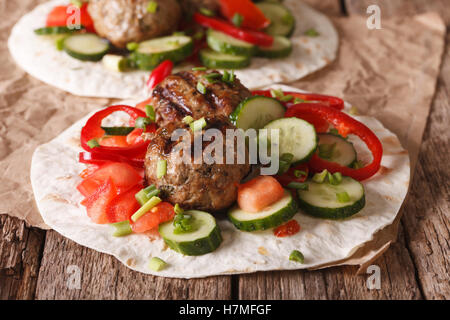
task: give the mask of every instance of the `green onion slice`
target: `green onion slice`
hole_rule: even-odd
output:
[[[153,106],[149,105],[145,105],[147,106],[145,107],[147,116],[152,122],[155,122],[156,118],[156,114],[154,109]]]
[[[301,252],[297,250],[293,250],[290,255],[289,258],[289,260],[298,262],[302,264],[304,263],[304,257],[302,253]]]
[[[200,82],[198,82],[197,85],[197,89],[200,93],[205,94],[206,94],[206,87]]]
[[[308,188],[309,188],[307,183],[291,182],[287,185],[287,188],[301,190],[308,190]]]
[[[200,119],[195,121],[191,123],[190,122],[190,127],[193,132],[200,131],[204,128],[206,127],[207,123],[204,117]]]
[[[350,197],[347,192],[343,191],[345,192],[342,192],[336,193],[336,196],[339,202],[341,203],[345,203],[350,201]]]
[[[132,232],[131,226],[128,220],[124,221],[111,224],[115,229],[115,231],[113,234],[114,237],[122,237],[131,234]]]
[[[157,164],[157,178],[160,179],[166,175],[167,169],[167,161],[165,160],[159,160]]]
[[[164,269],[168,264],[164,261],[161,259],[157,257],[153,257],[152,259],[151,257],[149,264],[149,268],[154,271],[160,271]]]
[[[87,144],[90,148],[95,148],[100,146],[100,145],[96,139],[92,139],[88,141]]]
[[[321,172],[322,173],[317,173],[313,176],[312,180],[317,183],[322,183],[324,182],[326,177],[327,177],[328,171],[326,169]]]
[[[147,6],[147,12],[152,13],[156,13],[156,12],[158,8],[158,3],[155,1],[149,1],[148,5]]]
[[[159,198],[160,197],[155,196],[148,201],[139,209],[132,215],[131,219],[134,223],[135,222],[144,215],[161,202],[163,201]]]
[[[138,128],[143,129],[145,130],[147,126],[148,124],[149,126],[152,122],[150,118],[146,117],[138,117],[135,122],[135,127]]]

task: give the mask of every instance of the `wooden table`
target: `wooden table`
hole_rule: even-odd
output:
[[[450,299],[449,194],[450,170],[448,152],[450,148],[449,139],[450,107],[449,103],[450,85],[450,33],[447,33],[447,46],[436,93],[421,149],[419,161],[412,184],[412,189],[406,202],[398,240],[386,253],[375,262],[381,269],[381,290],[369,290],[366,285],[367,275],[355,275],[357,267],[338,267],[317,271],[262,272],[248,275],[222,276],[191,280],[169,279],[144,275],[127,269],[113,257],[82,247],[53,231],[46,232],[35,228],[29,228],[21,221],[0,214],[0,299],[446,299]],[[450,8],[446,0],[307,0],[315,7],[331,15],[365,15],[369,4],[379,4],[382,10],[382,17],[397,15],[410,15],[431,10],[440,12],[450,24]],[[70,276],[67,267],[71,265],[77,265],[82,271],[81,290],[67,288],[66,283]]]

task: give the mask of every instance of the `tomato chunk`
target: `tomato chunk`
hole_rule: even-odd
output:
[[[300,226],[296,220],[290,220],[290,221],[274,229],[274,235],[278,237],[284,237],[291,236],[299,232],[301,228],[300,227]]]
[[[256,30],[259,30],[268,27],[270,23],[270,20],[266,18],[261,10],[250,0],[220,0],[222,14],[231,22],[235,14],[239,14],[243,17],[242,26]]]
[[[63,6],[58,6],[54,7],[47,17],[46,22],[46,26],[50,27],[53,26],[66,26],[69,24],[73,24],[77,23],[76,19],[78,14],[76,10],[79,10],[79,23],[86,28],[88,32],[95,32],[94,24],[92,19],[89,14],[87,9],[88,5],[86,2],[80,9],[73,5]]]
[[[246,183],[242,184],[238,187],[238,204],[241,209],[245,211],[254,213],[259,212],[282,198],[284,194],[284,190],[280,183],[274,178],[270,176],[260,176]]]
[[[138,233],[142,233],[156,228],[160,224],[172,220],[175,214],[173,205],[167,202],[162,202],[148,212],[131,225],[133,232]]]
[[[94,193],[82,203],[86,206],[88,216],[91,218],[92,222],[99,224],[106,224],[111,222],[107,214],[107,209],[112,200],[117,196],[117,191],[111,179],[108,179],[107,181],[100,185]]]
[[[127,137],[125,136],[105,136],[99,139],[99,143],[101,146],[114,147],[128,147],[129,145],[127,141]]]
[[[135,194],[141,190],[144,187],[140,184],[133,187],[126,192],[115,197],[110,203],[107,209],[107,215],[110,222],[113,223],[129,220],[134,213],[139,209],[140,205],[135,198]]]

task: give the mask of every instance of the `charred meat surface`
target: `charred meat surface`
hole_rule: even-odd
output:
[[[181,8],[177,0],[153,0],[157,5],[155,14],[147,10],[149,4],[149,0],[91,0],[88,9],[93,20],[97,33],[101,36],[108,39],[113,45],[119,48],[124,48],[128,42],[138,42],[173,33],[178,26],[181,18]]]
[[[237,184],[249,173],[248,156],[245,146],[238,149],[236,138],[230,138],[228,146],[233,146],[233,164],[226,164],[226,154],[231,151],[226,149],[226,129],[235,129],[223,115],[205,119],[208,125],[201,131],[192,132],[188,126],[178,123],[171,123],[158,129],[149,146],[145,161],[145,171],[147,182],[156,186],[161,192],[161,197],[167,201],[180,204],[184,209],[192,209],[217,211],[229,207],[235,202],[237,195]],[[167,160],[167,170],[165,175],[158,179],[156,175],[157,169],[158,160]],[[218,130],[214,131],[222,134],[223,140],[206,139],[204,130],[213,128]],[[185,129],[178,139],[173,141],[172,136],[177,129]],[[195,153],[195,140],[198,144],[200,153]],[[244,160],[242,164],[238,164],[239,157]],[[215,162],[209,156],[215,157]],[[198,157],[201,152],[202,158]],[[201,140],[212,140],[207,142]]]
[[[183,71],[168,77],[153,90],[151,103],[155,110],[157,124],[162,127],[174,122],[181,122],[185,116],[191,116],[195,119],[199,119],[203,117],[208,117],[223,116],[228,117],[231,113],[239,104],[244,99],[251,96],[251,92],[245,87],[241,83],[237,78],[232,82],[228,82],[222,81],[220,77],[216,79],[208,80],[206,76],[214,73],[219,75],[218,71],[210,70],[206,71]],[[199,81],[205,89],[204,95],[198,89],[198,85]]]

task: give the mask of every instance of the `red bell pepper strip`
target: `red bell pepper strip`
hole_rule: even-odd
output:
[[[334,108],[338,110],[344,110],[344,102],[341,98],[331,96],[311,93],[287,92],[282,92],[286,95],[290,95],[296,98],[309,102],[319,102],[328,106]],[[272,97],[270,90],[256,90],[251,92],[254,95],[260,95],[268,97]],[[292,105],[292,103],[287,103],[288,106]]]
[[[92,148],[88,145],[89,140],[98,139],[104,136],[105,132],[101,127],[102,120],[111,114],[118,111],[126,112],[131,118],[130,125],[133,126],[136,119],[140,117],[146,117],[146,113],[139,109],[133,107],[122,105],[115,105],[117,106],[112,106],[95,113],[86,123],[81,132],[81,147],[92,154],[116,155],[131,159],[134,159],[143,157],[150,142],[142,141],[128,147],[116,147],[100,146]]]
[[[199,24],[204,27],[209,28],[223,32],[233,37],[256,45],[268,47],[273,44],[273,37],[265,33],[242,28],[238,28],[224,20],[216,18],[210,17],[197,13],[194,13],[194,20]]]
[[[47,17],[46,22],[46,27],[57,26],[66,26],[70,23],[75,23],[77,16],[76,10],[79,10],[80,25],[84,27],[87,31],[95,33],[94,23],[88,12],[88,3],[85,3],[79,8],[73,5],[62,6],[58,6],[54,7]]]
[[[372,162],[364,167],[359,169],[355,169],[342,166],[334,162],[331,162],[321,158],[315,153],[308,164],[311,170],[315,172],[320,172],[325,169],[332,173],[339,172],[344,176],[348,176],[360,181],[370,178],[377,173],[380,167],[383,153],[383,148],[381,143],[377,136],[366,126],[348,115],[333,108],[317,104],[298,104],[292,106],[288,109],[287,113],[307,114],[319,117],[332,125],[338,130],[339,134],[345,137],[349,134],[357,135],[362,140],[363,140],[371,152],[373,157]]]
[[[330,126],[328,122],[324,119],[317,115],[310,113],[299,112],[298,109],[294,108],[288,108],[285,114],[285,117],[294,117],[305,120],[306,121],[313,125],[317,133],[324,133],[328,132]],[[303,106],[307,105],[313,108],[320,105],[324,106],[323,104],[315,103],[302,103]]]
[[[221,12],[224,17],[231,21],[235,15],[235,14],[239,14],[243,17],[242,26],[251,29],[256,30],[260,30],[265,28],[270,25],[270,20],[265,17],[263,13],[252,1],[248,0],[220,0]]]
[[[133,158],[133,159],[125,157],[119,155],[109,154],[105,154],[85,152],[79,152],[79,162],[81,163],[100,166],[112,162],[121,162],[129,164],[137,168],[144,168],[144,158]]]
[[[166,60],[162,62],[151,72],[151,73],[147,82],[147,86],[149,91],[151,92],[154,88],[168,76],[172,73],[173,68],[174,64],[171,60]]]

